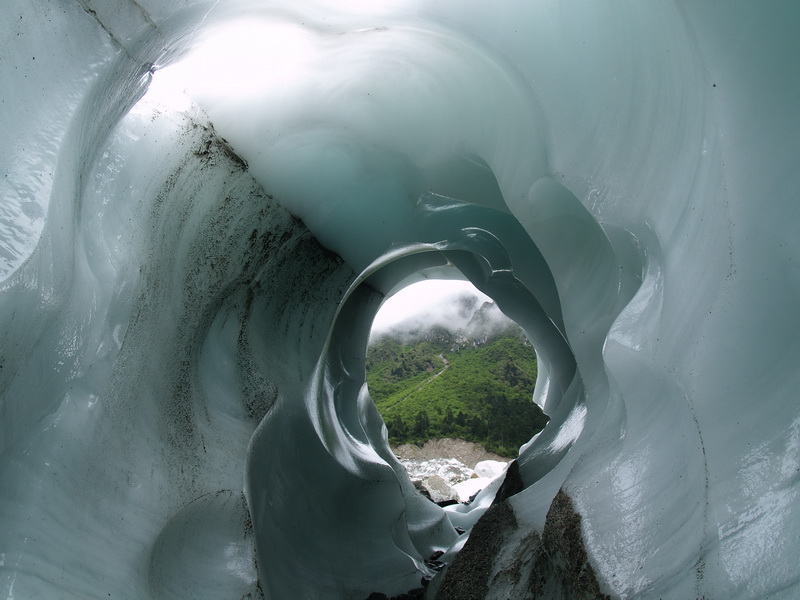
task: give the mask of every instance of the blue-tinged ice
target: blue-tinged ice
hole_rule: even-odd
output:
[[[517,463],[523,489],[507,500],[519,528],[493,559],[486,599],[522,596],[506,569],[531,567],[520,548],[542,532],[559,489],[581,517],[580,537],[602,592],[616,598],[791,598],[800,594],[800,505],[799,236],[800,85],[796,3],[711,2],[501,2],[393,0],[382,2],[218,0],[92,0],[54,5],[43,0],[7,0],[0,11],[0,473],[0,594],[8,598],[367,598],[373,591],[398,596],[436,575],[429,557],[454,558],[471,526],[488,510],[498,486],[483,491],[472,504],[443,510],[418,495],[391,449],[365,383],[364,355],[372,319],[386,295],[423,278],[467,278],[524,328],[537,350],[540,376],[533,396],[552,421],[523,448]]]

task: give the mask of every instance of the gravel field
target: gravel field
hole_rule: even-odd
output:
[[[455,458],[473,470],[477,463],[484,460],[494,460],[508,462],[509,458],[500,456],[485,450],[482,445],[458,439],[443,438],[430,440],[420,447],[414,444],[403,444],[393,448],[395,455],[402,459],[430,460],[436,458]]]

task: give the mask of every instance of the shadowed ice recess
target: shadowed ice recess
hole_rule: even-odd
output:
[[[799,222],[800,82],[796,2],[580,0],[573,2],[193,0],[5,0],[0,12],[0,597],[17,600],[38,598],[352,600],[412,593],[427,600],[525,598],[725,599],[794,598],[800,595],[800,414]],[[425,278],[468,279],[525,329],[537,352],[540,372],[533,398],[552,419],[541,433],[522,447],[504,482],[488,487],[470,504],[441,508],[420,496],[386,443],[386,431],[366,388],[364,358],[372,320],[386,296]]]

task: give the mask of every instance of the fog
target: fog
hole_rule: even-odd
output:
[[[416,335],[425,330],[440,327],[454,333],[460,331],[473,333],[480,331],[484,332],[504,328],[514,322],[503,314],[492,300],[467,281],[439,280],[425,280],[406,287],[390,297],[383,303],[373,322],[370,340],[373,341],[386,334],[402,339]],[[475,319],[476,313],[485,306],[479,318]]]

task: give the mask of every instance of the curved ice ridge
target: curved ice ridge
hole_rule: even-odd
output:
[[[556,508],[579,514],[579,538],[602,592],[618,598],[792,598],[799,594],[800,450],[797,234],[800,77],[797,73],[796,3],[710,2],[476,2],[393,0],[379,4],[240,0],[85,0],[57,5],[40,0],[7,0],[0,11],[0,87],[2,138],[0,191],[0,591],[8,598],[365,598],[374,591],[397,596],[435,575],[430,556],[450,561],[494,497],[496,484],[469,505],[442,509],[419,496],[392,452],[365,383],[364,354],[371,321],[386,295],[420,277],[466,277],[524,327],[538,352],[540,377],[533,395],[552,419],[521,451],[517,464],[521,488],[493,512],[516,529],[502,531],[485,598],[523,597],[533,563],[526,543],[553,535]],[[268,79],[281,63],[247,76],[266,81],[255,97],[207,84],[185,112],[139,104],[154,74],[194,52],[244,15],[252,23],[284,28],[303,42],[285,79]]]

